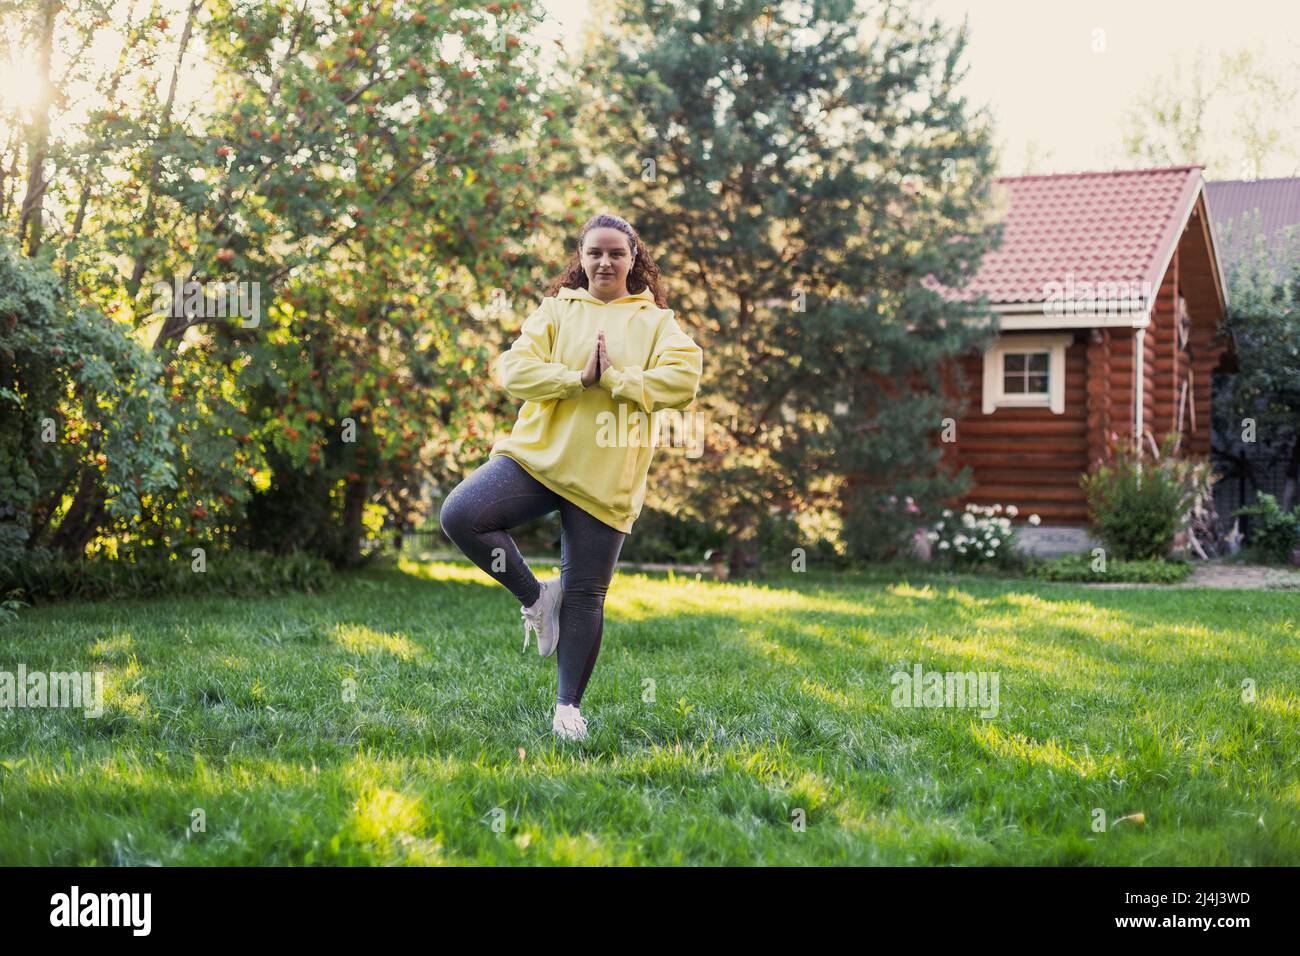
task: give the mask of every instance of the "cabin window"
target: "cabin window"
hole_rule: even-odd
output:
[[[1066,352],[1074,337],[1072,332],[1045,334],[1005,334],[985,352],[983,413],[990,414],[1000,407],[1046,407],[1056,414],[1064,413],[1065,358]]]
[[[1037,351],[1033,352],[1003,352],[1003,393],[1008,394],[1018,394],[1048,396],[1049,392],[1049,384],[1050,351]]]

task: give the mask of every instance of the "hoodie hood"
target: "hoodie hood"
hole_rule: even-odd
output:
[[[646,302],[650,307],[655,307],[654,295],[648,287],[637,293],[621,297],[605,302],[594,296],[587,288],[570,288],[566,287],[559,290],[557,298],[561,300],[572,299],[577,299],[594,303],[598,305],[610,305],[634,302]]]

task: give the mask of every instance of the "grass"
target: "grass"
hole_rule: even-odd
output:
[[[522,655],[518,604],[474,567],[442,562],[346,575],[327,593],[256,598],[207,597],[43,606],[0,628],[0,670],[105,670],[105,714],[92,719],[75,710],[0,708],[0,865],[595,864],[956,864],[1293,865],[1300,862],[1300,594],[1259,591],[1097,590],[1066,584],[982,579],[793,574],[751,585],[619,572],[608,594],[604,645],[582,706],[593,736],[582,743],[559,743],[550,736],[555,660]],[[997,672],[1000,712],[988,720],[969,708],[893,708],[890,675],[919,663],[927,670]],[[1247,678],[1256,684],[1254,703],[1242,701]],[[1096,809],[1105,812],[1105,831],[1093,831]]]
[[[1098,563],[1089,553],[1067,555],[1037,564],[1030,569],[1029,576],[1048,581],[1069,581],[1093,583],[1107,582],[1114,583],[1148,583],[1173,584],[1188,578],[1194,572],[1191,561],[1173,561],[1161,559],[1145,560],[1132,560],[1112,559],[1104,564],[1104,570],[1099,570],[1094,566]]]

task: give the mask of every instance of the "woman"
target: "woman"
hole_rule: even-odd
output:
[[[666,305],[658,269],[630,224],[616,216],[602,213],[581,227],[576,253],[496,365],[500,385],[522,404],[511,434],[493,444],[488,460],[448,494],[439,515],[443,531],[469,558],[520,600],[526,650],[530,631],[536,635],[539,654],[545,658],[558,650],[558,685],[553,730],[562,739],[585,739],[587,722],[578,709],[601,645],[604,600],[622,544],[642,508],[653,443],[640,429],[626,426],[663,408],[685,409],[695,399],[702,369],[702,350],[681,328]],[[560,578],[539,583],[506,530],[558,509],[562,519]]]

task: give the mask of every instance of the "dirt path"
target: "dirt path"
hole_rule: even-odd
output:
[[[1191,575],[1180,583],[1169,585],[1146,583],[1114,582],[1108,583],[1085,583],[1084,586],[1101,589],[1119,589],[1161,587],[1178,588],[1257,589],[1300,589],[1300,569],[1254,565],[1239,565],[1215,560],[1208,562],[1197,562]]]
[[[1205,563],[1198,563],[1189,578],[1177,586],[1184,587],[1235,588],[1300,588],[1300,569],[1254,565],[1241,565],[1213,561]]]

